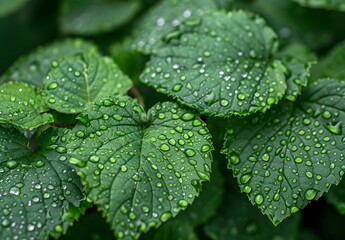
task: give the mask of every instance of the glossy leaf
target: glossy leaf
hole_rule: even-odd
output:
[[[113,94],[120,95],[124,95],[132,86],[131,80],[125,75],[121,71],[118,66],[114,63],[112,59],[95,54],[83,54],[63,58],[58,61],[55,64],[48,73],[44,81],[44,88],[46,95],[46,100],[49,107],[63,113],[80,113],[86,106],[99,99]]]
[[[202,181],[208,181],[210,176],[211,156],[212,145],[209,139],[210,137],[204,123],[192,112],[181,109],[176,103],[165,102],[157,104],[146,114],[137,102],[127,97],[105,98],[86,109],[80,117],[80,123],[72,130],[68,148],[71,155],[70,162],[76,165],[88,189],[89,197],[101,209],[114,230],[118,239],[125,238],[138,238],[142,232],[145,232],[152,227],[157,227],[162,223],[167,221],[189,205],[199,193]]]
[[[19,81],[28,83],[38,87],[43,87],[43,81],[52,65],[62,56],[70,56],[81,53],[96,52],[97,50],[96,46],[83,40],[77,39],[65,39],[67,40],[58,41],[42,47],[40,47],[31,53],[26,56],[19,58],[10,68],[0,79],[0,83],[11,81]]]
[[[345,4],[343,0],[291,0],[298,3],[302,5],[303,6],[316,8],[331,9],[336,10],[345,11]]]
[[[291,101],[295,101],[302,91],[302,87],[306,87],[309,79],[312,65],[316,63],[316,58],[315,54],[310,51],[306,46],[299,44],[293,44],[288,46],[279,52],[278,57],[287,67],[289,74],[286,82],[287,84],[287,90],[285,96],[285,98]]]
[[[54,120],[52,114],[46,113],[49,109],[44,100],[41,90],[34,87],[25,83],[17,82],[8,82],[0,86],[0,123],[11,124],[18,128],[27,129],[31,129],[36,128],[42,125],[53,122]]]
[[[140,22],[135,35],[135,39],[133,43],[132,48],[146,54],[150,54],[156,47],[161,45],[163,39],[167,34],[171,32],[185,20],[196,16],[200,16],[209,11],[217,9],[217,3],[213,0],[163,0],[151,9],[143,18]]]
[[[170,35],[169,41],[155,51],[146,69],[141,76],[142,81],[162,92],[173,96],[183,103],[203,113],[225,117],[232,115],[247,115],[259,111],[264,111],[277,102],[283,97],[286,89],[285,77],[286,69],[280,61],[271,59],[277,49],[277,37],[261,18],[242,11],[228,13],[218,12],[202,16],[203,18],[193,19],[184,23],[174,35]]]
[[[245,199],[245,195],[240,193],[236,187],[237,186],[231,186],[227,188],[227,193],[225,197],[225,200],[218,212],[218,213],[210,222],[205,225],[204,229],[207,235],[213,240],[227,240],[232,239],[241,240],[245,240],[249,239],[253,240],[272,239],[291,240],[296,239],[299,231],[300,216],[296,215],[287,220],[287,221],[276,227],[273,225]]]
[[[68,0],[64,0],[61,4],[60,13],[60,28],[65,33],[70,33],[82,35],[88,35],[97,34],[110,31],[123,25],[133,18],[140,8],[140,1],[134,0],[121,1],[95,0],[76,0],[72,1]]]
[[[330,79],[324,79],[311,84],[302,94],[302,99],[293,105],[285,101],[264,115],[257,115],[249,119],[235,119],[230,122],[226,137],[226,143],[223,151],[227,154],[229,166],[237,178],[241,191],[247,193],[251,202],[259,207],[261,211],[269,217],[272,222],[276,225],[284,219],[305,206],[309,202],[320,197],[329,189],[332,184],[337,184],[344,173],[345,165],[344,151],[345,147],[343,133],[343,120],[345,116],[345,83]]]
[[[56,237],[65,232],[67,227],[73,220],[75,214],[79,215],[81,208],[72,214],[71,209],[80,207],[80,203],[84,197],[80,180],[71,165],[67,162],[66,149],[59,141],[58,135],[53,136],[52,141],[46,142],[44,147],[33,155],[26,146],[28,141],[16,130],[9,128],[0,127],[0,132],[1,136],[0,143],[0,209],[1,213],[0,218],[0,238],[4,240],[17,239],[46,239],[48,235]]]
[[[29,0],[2,0],[1,2],[0,13],[0,17],[3,17],[8,15],[15,11],[24,5]]]

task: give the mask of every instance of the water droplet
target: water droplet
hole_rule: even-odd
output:
[[[128,170],[126,166],[124,165],[123,164],[120,168],[121,173],[122,172],[126,172]]]
[[[72,156],[69,160],[70,163],[76,165],[78,167],[82,168],[86,166],[87,162],[85,160],[85,162],[73,157]]]
[[[11,160],[9,162],[8,160],[5,164],[6,167],[10,169],[13,169],[17,167],[18,165],[19,164],[15,161]]]
[[[52,90],[57,88],[58,84],[54,82],[50,84],[47,88],[48,90]]]
[[[236,165],[240,163],[240,159],[238,154],[234,152],[232,152],[231,154],[230,152],[230,156],[229,159],[230,157],[230,162],[232,165]]]
[[[314,199],[316,196],[317,195],[317,191],[314,189],[311,189],[307,190],[305,194],[305,198],[310,201]]]
[[[161,150],[164,151],[169,151],[170,149],[170,147],[166,144],[162,144],[160,147]]]
[[[264,199],[262,195],[260,194],[258,194],[255,198],[254,200],[257,205],[261,205],[262,204]]]
[[[221,104],[220,102],[221,106],[225,107],[229,105],[229,101],[227,100],[221,100]]]
[[[330,119],[332,116],[330,112],[328,111],[324,111],[322,115],[323,118],[326,119]]]
[[[168,221],[172,216],[173,215],[169,212],[165,212],[167,213],[163,213],[160,218],[160,221],[163,222],[163,223]]]
[[[40,168],[44,166],[46,164],[42,161],[40,160],[36,162],[35,165],[37,168]]]
[[[237,97],[238,100],[244,100],[245,99],[245,95],[243,94],[238,94]]]
[[[75,71],[74,74],[75,77],[78,77],[82,74],[78,71]]]
[[[9,191],[10,193],[11,194],[16,196],[20,196],[19,195],[21,192],[19,188],[15,186],[14,186],[12,187],[11,187]]]
[[[189,121],[193,119],[194,119],[195,115],[192,113],[186,113],[182,115],[181,119],[185,121]]]
[[[178,203],[179,206],[183,208],[187,207],[188,206],[188,202],[185,200],[180,200]]]
[[[83,131],[79,131],[77,132],[76,132],[75,136],[79,138],[83,138],[85,135]]]
[[[197,153],[192,149],[187,149],[186,151],[185,149],[185,153],[187,157],[192,157]]]
[[[246,175],[242,175],[240,179],[240,182],[243,184],[245,184],[249,182],[249,180],[253,177],[251,175],[247,174]]]
[[[342,133],[342,123],[340,122],[331,122],[333,123],[328,123],[324,125],[327,130],[332,133],[336,135],[341,135]]]
[[[92,155],[89,159],[89,161],[95,163],[99,162],[100,158],[98,156],[94,155]]]

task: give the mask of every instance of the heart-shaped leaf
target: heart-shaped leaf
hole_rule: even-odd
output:
[[[265,23],[262,19],[256,16],[242,11],[228,13],[216,12],[205,15],[201,18],[192,19],[185,22],[174,35],[167,36],[165,44],[155,50],[147,68],[141,76],[141,80],[159,91],[173,96],[183,103],[203,113],[225,117],[231,115],[248,115],[259,110],[264,111],[283,97],[286,89],[285,76],[286,69],[280,61],[271,59],[277,49],[277,36]]]
[[[163,37],[167,34],[173,31],[175,27],[185,20],[190,18],[193,16],[200,16],[209,11],[217,9],[217,3],[213,0],[164,0],[159,3],[147,14],[143,18],[140,22],[135,35],[136,36],[132,47],[133,48],[143,53],[147,54],[151,53],[153,49],[162,44]]]
[[[72,1],[68,0],[64,0],[61,4],[60,13],[60,26],[62,31],[66,33],[81,34],[88,35],[101,33],[110,31],[125,24],[133,17],[140,8],[140,1],[134,0],[119,1],[97,0],[76,0]]]
[[[66,149],[60,141],[61,132],[53,135],[50,141],[44,143],[44,147],[34,154],[31,153],[27,147],[28,141],[24,136],[14,129],[6,128],[0,126],[0,213],[0,238],[4,240],[17,239],[46,239],[49,234],[56,237],[65,232],[67,227],[73,220],[75,214],[79,215],[84,209],[80,207],[80,203],[84,198],[81,182],[75,171],[67,161],[66,153]],[[69,210],[74,209],[74,214]]]
[[[42,125],[53,122],[54,120],[52,114],[46,113],[49,109],[45,102],[40,90],[32,86],[25,83],[19,82],[8,82],[0,86],[0,123],[12,124],[18,128],[27,129],[31,129],[36,128]]]
[[[131,88],[132,84],[131,80],[125,75],[121,71],[111,58],[101,56],[97,54],[93,54],[84,54],[67,57],[61,59],[52,67],[44,81],[44,88],[46,95],[46,100],[49,107],[63,113],[79,113],[90,103],[103,97],[106,97],[114,94],[123,95]]]
[[[339,182],[344,173],[345,167],[345,159],[344,155],[345,143],[343,122],[345,118],[345,82],[329,79],[317,81],[306,88],[300,101],[296,101],[294,105],[285,101],[265,114],[254,116],[249,120],[235,119],[230,122],[226,137],[226,143],[223,150],[229,160],[229,166],[238,180],[241,190],[247,194],[253,204],[257,205],[263,213],[267,215],[274,224],[278,224],[285,218],[302,208],[310,201],[318,198],[329,189],[331,185]]]
[[[70,162],[76,165],[87,187],[89,193],[88,197],[94,201],[106,216],[116,234],[117,238],[138,238],[141,233],[168,220],[190,204],[198,194],[201,188],[201,181],[209,180],[212,157],[210,151],[212,147],[207,129],[199,117],[192,112],[182,109],[175,103],[166,102],[157,104],[146,113],[137,102],[127,97],[105,98],[87,108],[80,118],[80,123],[72,130],[68,150],[71,155]]]
[[[62,56],[69,56],[81,53],[92,52],[96,52],[97,48],[96,46],[83,40],[77,39],[65,39],[67,40],[58,41],[45,46],[41,47],[24,57],[19,58],[10,68],[0,79],[0,83],[11,81],[16,81],[25,82],[33,85],[39,87],[43,87],[43,81],[52,65],[56,65],[56,61]]]

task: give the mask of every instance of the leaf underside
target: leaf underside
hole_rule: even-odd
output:
[[[79,113],[89,104],[94,101],[98,100],[103,97],[107,97],[110,95],[123,95],[131,88],[132,84],[131,80],[125,75],[122,72],[119,67],[115,64],[111,58],[101,56],[97,54],[92,54],[90,53],[62,58],[52,67],[44,81],[44,88],[46,95],[46,100],[49,107],[63,113]]]
[[[230,121],[229,128],[226,135],[226,142],[223,151],[227,154],[229,166],[237,178],[241,191],[247,193],[250,201],[258,206],[263,213],[267,215],[275,225],[291,214],[301,209],[309,202],[320,197],[333,184],[337,184],[344,173],[345,166],[344,156],[345,144],[344,131],[342,122],[345,117],[345,83],[330,79],[324,79],[316,82],[307,87],[302,94],[302,99],[292,104],[285,101],[264,115],[258,115],[246,120],[234,119]]]
[[[0,218],[0,238],[4,240],[19,239],[46,239],[48,235],[57,237],[66,231],[66,229],[73,220],[69,211],[72,208],[77,208],[84,197],[80,180],[71,165],[67,162],[67,158],[65,154],[66,148],[51,142],[42,149],[33,155],[26,146],[28,141],[16,130],[8,128],[4,128],[0,126],[0,132],[1,136],[0,143],[0,209],[1,213]],[[58,141],[58,136],[53,138]]]
[[[39,87],[43,87],[43,81],[51,66],[54,61],[56,61],[62,56],[71,56],[77,54],[97,51],[97,47],[92,44],[80,39],[65,39],[65,40],[54,42],[50,44],[40,47],[36,50],[23,57],[19,58],[10,68],[0,79],[0,83],[11,81],[16,81],[25,82],[33,85]]]
[[[45,113],[49,108],[45,103],[44,99],[40,90],[32,86],[25,83],[19,82],[8,82],[0,86],[0,123],[11,124],[18,128],[27,129],[33,129],[45,124],[50,123],[54,121],[52,114]]]
[[[127,97],[117,97],[100,100],[100,102],[90,106],[80,117],[80,123],[72,130],[68,148],[71,155],[70,162],[77,166],[89,192],[89,196],[103,212],[116,234],[117,238],[138,238],[142,232],[146,232],[150,227],[157,227],[191,204],[200,191],[200,181],[209,180],[212,148],[209,135],[204,123],[193,113],[182,109],[175,103],[166,102],[157,104],[146,114],[137,102]]]
[[[155,50],[147,67],[141,76],[141,80],[159,91],[173,96],[183,103],[205,114],[226,117],[233,115],[247,115],[259,111],[264,111],[277,102],[282,98],[286,90],[285,75],[286,69],[280,61],[271,59],[276,52],[277,44],[277,37],[261,18],[242,11],[228,13],[218,12],[206,14],[201,18],[189,20],[179,27],[178,31],[160,47]]]

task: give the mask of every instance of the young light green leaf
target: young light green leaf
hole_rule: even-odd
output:
[[[4,240],[17,239],[46,239],[48,235],[56,237],[65,232],[67,227],[74,220],[69,209],[79,207],[80,203],[84,198],[83,189],[79,178],[72,167],[67,161],[66,152],[66,148],[61,144],[57,135],[53,136],[53,140],[46,143],[45,147],[34,154],[32,154],[26,146],[28,142],[18,131],[10,128],[5,128],[0,126],[0,132],[1,136],[0,145],[0,209],[1,213],[0,218],[0,238]]]
[[[271,60],[277,49],[277,35],[265,24],[264,20],[256,16],[242,11],[226,13],[220,12],[204,15],[202,18],[187,20],[174,35],[168,35],[166,43],[154,52],[147,68],[141,76],[141,80],[159,91],[173,96],[183,103],[203,113],[225,117],[232,115],[247,115],[259,111],[264,111],[277,102],[283,97],[286,89],[285,76],[286,70],[283,64],[277,60]]]
[[[217,9],[217,5],[214,0],[164,0],[159,3],[146,15],[144,17],[140,22],[140,23],[135,34],[135,39],[133,43],[132,48],[149,55],[152,51],[154,49],[162,44],[163,38],[167,34],[173,31],[178,25],[185,20],[195,16],[200,16],[209,11]]]
[[[0,13],[0,17],[3,17],[8,15],[22,7],[28,0],[2,0],[1,2]]]
[[[89,192],[88,197],[93,200],[104,213],[115,232],[118,239],[138,238],[142,232],[146,232],[152,227],[157,227],[191,204],[201,189],[201,182],[209,180],[211,168],[211,153],[212,147],[207,129],[199,117],[192,112],[180,108],[176,103],[166,102],[157,104],[146,113],[137,102],[127,97],[116,97],[104,99],[88,107],[80,117],[80,122],[70,133],[70,142],[67,148],[71,156],[69,161],[77,166]]]
[[[92,44],[79,39],[65,39],[67,40],[58,41],[45,46],[41,47],[24,57],[22,57],[15,62],[10,68],[0,79],[0,84],[9,81],[16,81],[25,82],[33,85],[39,87],[43,87],[43,81],[52,65],[55,65],[57,60],[62,56],[70,56],[81,53],[92,52],[96,52],[97,50],[96,46]]]
[[[341,215],[345,215],[345,181],[343,180],[341,180],[338,186],[332,186],[330,190],[326,195],[326,197],[327,201],[333,205]]]
[[[131,88],[132,84],[131,80],[125,75],[121,71],[111,58],[101,56],[97,54],[93,54],[89,53],[62,58],[52,67],[44,81],[44,88],[46,95],[46,100],[49,107],[63,113],[79,113],[89,104],[94,101],[107,96],[115,94],[118,95],[123,95]]]
[[[133,18],[140,8],[140,1],[134,0],[121,1],[95,0],[76,0],[72,1],[68,0],[63,0],[60,9],[60,27],[62,32],[83,35],[92,35],[110,31],[123,25]]]
[[[290,0],[296,2],[303,6],[315,8],[321,8],[329,10],[336,10],[345,11],[345,4],[343,0]]]
[[[232,183],[227,189],[227,193],[224,201],[217,215],[209,222],[205,225],[204,229],[207,236],[214,240],[227,240],[231,239],[242,240],[259,240],[268,239],[275,240],[273,239],[289,240],[296,239],[299,231],[299,224],[301,219],[300,215],[295,215],[277,227],[272,226],[272,224],[245,199],[245,195],[241,194]]]
[[[333,48],[323,60],[322,59],[321,65],[318,65],[318,69],[316,69],[317,75],[317,77],[323,78],[327,77],[336,79],[341,80],[345,80],[345,42],[342,42],[342,43]]]
[[[345,82],[329,79],[313,82],[302,94],[302,99],[293,105],[285,101],[264,115],[258,115],[246,120],[240,119],[235,119],[230,122],[226,137],[226,142],[223,151],[227,154],[229,166],[238,180],[241,190],[249,195],[250,201],[258,206],[263,213],[267,215],[275,225],[279,224],[282,220],[301,209],[312,200],[317,199],[333,184],[338,184],[345,170],[344,145],[345,139],[343,135],[343,120],[345,116]]]
[[[8,82],[0,86],[0,123],[11,124],[18,128],[27,129],[33,129],[45,124],[49,123],[54,122],[53,115],[46,113],[49,109],[44,100],[41,90],[38,89],[28,84],[20,82]]]
[[[316,57],[314,53],[310,51],[307,47],[301,44],[291,44],[279,52],[277,58],[281,60],[287,67],[289,73],[288,77],[286,81],[287,85],[287,90],[285,96],[285,98],[291,101],[295,101],[302,91],[302,87],[306,87],[308,82],[312,65],[316,63]]]

